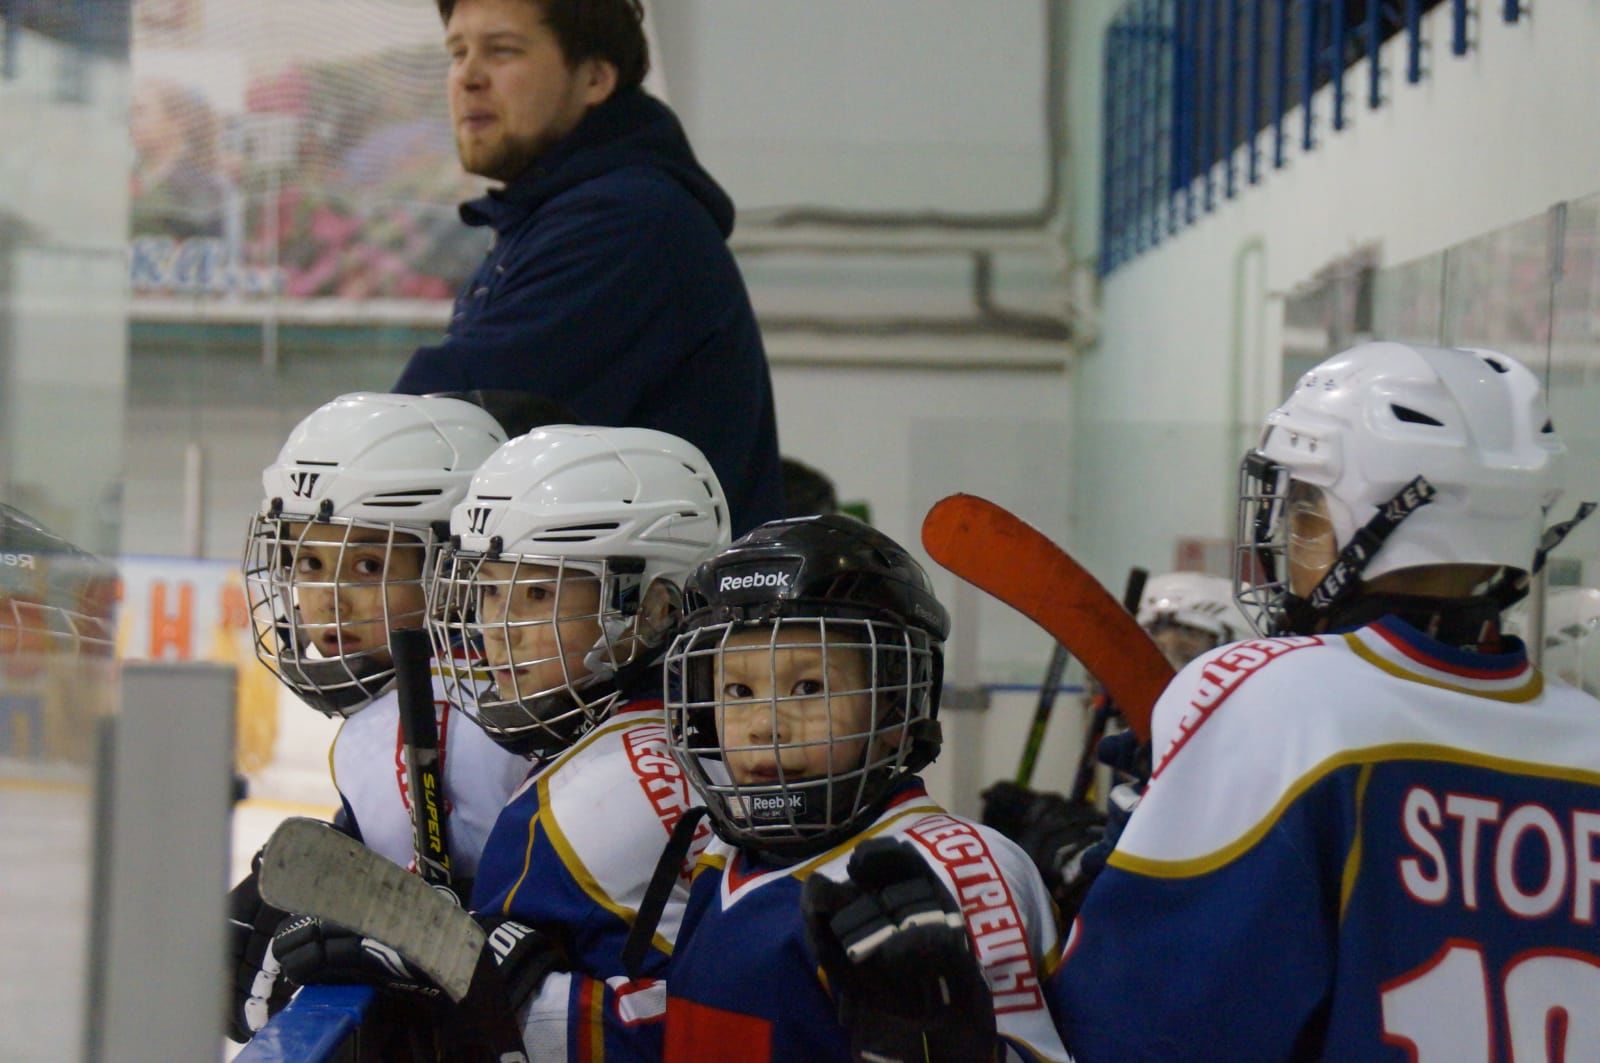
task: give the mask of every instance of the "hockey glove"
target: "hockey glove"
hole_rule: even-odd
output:
[[[974,954],[960,907],[934,872],[909,843],[895,839],[871,839],[856,848],[848,865],[849,880],[839,884],[818,873],[807,878],[801,901],[809,941],[817,955],[851,1043],[853,1059],[860,1061],[968,1061],[993,1059],[998,1046],[991,993]]]
[[[468,1048],[483,1031],[503,1029],[541,987],[548,973],[567,967],[559,949],[541,931],[502,916],[476,916],[487,934],[487,943],[466,998],[453,1006],[438,985],[389,945],[310,916],[296,916],[289,921],[273,942],[286,976],[297,984],[366,984],[426,1004],[446,1043]]]
[[[1096,865],[1092,857],[1085,866],[1083,855],[1103,841],[1106,817],[1091,805],[1074,804],[1058,794],[1037,792],[1010,782],[998,782],[984,793],[984,822],[1005,834],[1019,845],[1032,860],[1069,921],[1104,857]]]
[[[293,989],[281,975],[272,945],[274,936],[288,914],[264,902],[259,892],[258,883],[261,854],[257,852],[250,873],[233,888],[228,897],[228,935],[232,980],[227,1019],[227,1035],[239,1044],[249,1041],[290,999]]]

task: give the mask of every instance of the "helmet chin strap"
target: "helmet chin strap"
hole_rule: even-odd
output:
[[[1596,509],[1596,502],[1582,502],[1578,507],[1573,517],[1566,521],[1553,525],[1544,532],[1530,568],[1525,572],[1511,570],[1491,587],[1488,593],[1496,599],[1502,610],[1515,604],[1526,596],[1533,579],[1545,566],[1551,553]]]
[[[1287,632],[1306,633],[1315,630],[1319,623],[1339,612],[1361,587],[1361,574],[1394,530],[1418,509],[1432,502],[1437,492],[1425,477],[1418,476],[1399,490],[1362,528],[1358,529],[1309,595],[1303,598],[1291,593],[1285,596],[1283,627]]]

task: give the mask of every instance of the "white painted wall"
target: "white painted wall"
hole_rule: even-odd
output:
[[[1236,460],[1255,424],[1278,400],[1283,295],[1327,263],[1363,244],[1378,244],[1384,265],[1414,259],[1600,189],[1600,121],[1593,110],[1600,88],[1600,4],[1543,3],[1517,26],[1502,23],[1498,5],[1480,4],[1475,50],[1460,59],[1449,54],[1449,5],[1439,7],[1425,20],[1425,79],[1419,86],[1404,82],[1403,38],[1392,39],[1382,53],[1386,104],[1375,113],[1347,97],[1350,126],[1335,135],[1327,89],[1315,101],[1319,144],[1310,154],[1292,152],[1287,164],[1189,228],[1115,271],[1103,282],[1099,343],[1082,358],[1076,383],[1074,541],[1098,573],[1113,575],[1132,563],[1168,565],[1176,535],[1230,536]],[[1119,5],[1103,0],[1071,4],[1070,94],[1075,256],[1092,257],[1098,216],[1099,58],[1104,26]],[[1365,64],[1348,72],[1348,87],[1365,85]]]

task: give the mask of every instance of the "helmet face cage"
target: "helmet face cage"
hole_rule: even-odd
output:
[[[612,680],[620,670],[649,653],[648,640],[639,636],[641,575],[622,571],[611,561],[576,562],[560,556],[489,555],[445,549],[438,556],[427,624],[450,702],[502,744],[545,755],[560,751],[605,717],[620,695]]]
[[[1288,559],[1288,501],[1291,478],[1288,468],[1253,450],[1245,455],[1240,467],[1232,579],[1235,587],[1235,600],[1249,625],[1260,635],[1269,637],[1286,633],[1284,627],[1290,590]]]
[[[780,855],[797,856],[821,851],[849,837],[875,815],[896,778],[906,770],[916,725],[930,718],[937,671],[933,642],[925,631],[880,620],[810,616],[755,623],[723,622],[680,633],[665,658],[669,739],[674,757],[703,795],[720,834],[733,843]],[[704,762],[719,760],[725,770],[712,777]]]
[[[110,618],[112,597],[110,584],[101,589],[93,577],[80,585],[73,579],[64,580],[57,579],[7,580],[0,587],[0,659],[11,667],[31,658],[58,657],[110,657],[114,651],[114,639]],[[72,560],[43,559],[36,556],[27,559],[36,565],[72,566]]]
[[[257,658],[306,702],[329,716],[349,715],[383,692],[395,673],[387,642],[391,629],[423,626],[427,576],[436,543],[431,531],[372,521],[283,515],[275,512],[253,518],[247,540],[244,574]]]

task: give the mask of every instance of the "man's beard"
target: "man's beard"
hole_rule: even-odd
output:
[[[518,176],[548,149],[549,145],[520,138],[503,138],[492,144],[481,143],[469,146],[459,134],[457,140],[458,157],[468,173],[503,182],[509,182]]]

